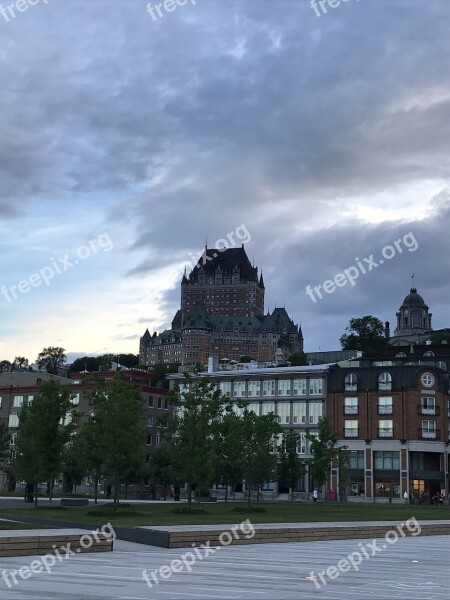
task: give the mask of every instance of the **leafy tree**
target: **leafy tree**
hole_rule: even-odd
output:
[[[176,477],[174,465],[175,459],[172,454],[172,450],[170,445],[166,443],[164,437],[161,444],[161,445],[155,448],[149,458],[149,461],[147,467],[147,475],[152,482],[155,488],[159,485],[162,485],[164,489],[164,500],[166,500],[167,494],[167,487],[175,482]]]
[[[135,465],[144,459],[142,448],[145,440],[146,432],[143,422],[143,403],[139,391],[117,376],[110,384],[98,378],[96,388],[91,395],[91,403],[93,407],[92,426],[92,432],[96,439],[102,466],[102,473],[114,482],[114,509],[119,501],[120,482],[128,479],[130,465]]]
[[[435,331],[430,334],[430,338],[433,344],[440,344],[444,341],[445,341],[450,344],[450,329],[445,329],[441,330]]]
[[[243,477],[248,487],[248,502],[250,505],[251,497],[251,486],[257,487],[257,496],[259,496],[260,487],[265,483],[274,477],[277,463],[277,456],[274,451],[275,441],[278,434],[282,431],[276,420],[276,416],[271,413],[267,415],[259,416],[245,408],[242,418],[242,428],[244,444],[241,460]]]
[[[99,371],[100,361],[99,357],[90,357],[86,356],[77,359],[73,362],[70,368],[70,373],[79,373],[85,371],[91,372],[95,372]]]
[[[346,328],[347,333],[343,334],[340,338],[340,342],[343,350],[358,350],[363,352],[369,357],[374,357],[384,355],[386,351],[388,342],[384,335],[384,327],[382,322],[377,318],[369,315],[358,318],[354,318],[350,319],[349,324]]]
[[[84,423],[79,434],[79,441],[81,442],[84,461],[87,474],[94,478],[94,501],[96,505],[98,502],[98,483],[102,473],[103,460],[100,451],[100,444],[97,435],[97,425],[93,419],[90,419]]]
[[[9,372],[12,366],[11,362],[7,360],[4,360],[0,361],[0,373],[5,372]]]
[[[23,357],[17,356],[19,357],[15,357],[14,362],[15,366],[19,368],[27,368],[29,365],[29,360],[24,357]]]
[[[0,422],[0,468],[5,469],[7,461],[10,455],[10,439],[11,437],[9,433],[6,425],[4,422]]]
[[[319,488],[323,487],[327,481],[333,459],[337,460],[340,465],[344,464],[345,459],[342,454],[346,451],[346,447],[337,447],[337,436],[332,430],[329,421],[325,418],[320,418],[318,424],[318,434],[313,434],[307,433],[306,436],[310,443],[310,449],[312,458],[309,464],[309,470]]]
[[[278,460],[278,480],[290,489],[291,498],[293,501],[294,497],[293,492],[298,482],[304,471],[304,466],[299,459],[297,455],[297,448],[299,440],[299,435],[293,428],[283,432],[282,443],[281,447],[279,449]]]
[[[250,356],[244,355],[240,357],[240,362],[243,363],[250,363],[252,359],[251,358]]]
[[[288,360],[291,364],[293,366],[303,366],[308,364],[307,358],[305,353],[301,351],[302,352],[297,352],[289,356]]]
[[[186,374],[182,387],[177,386],[169,397],[169,401],[175,408],[174,414],[167,419],[168,431],[171,435],[167,441],[176,460],[175,465],[175,470],[178,480],[187,482],[187,498],[190,505],[192,501],[192,490],[194,485],[202,491],[206,491],[214,479],[214,429],[220,416],[224,402],[228,401],[226,397],[221,394],[217,387],[206,378],[195,379]]]
[[[64,448],[76,426],[77,413],[72,403],[74,395],[71,389],[66,386],[60,386],[59,382],[49,380],[41,385],[40,390],[31,403],[24,404],[19,413],[19,426],[16,441],[16,452],[13,460],[12,469],[15,476],[34,484],[35,498],[35,505],[37,505],[37,486],[40,481],[52,481],[60,474],[62,469]]]
[[[243,479],[243,467],[241,461],[246,441],[244,438],[243,425],[243,419],[233,411],[230,407],[219,422],[216,428],[214,442],[214,457],[215,481],[225,486],[225,501],[228,501],[228,486],[230,485],[234,488],[235,484]]]
[[[47,372],[56,375],[58,374],[58,369],[64,365],[66,361],[65,349],[58,347],[47,347],[42,350],[39,354],[37,358],[37,362],[40,368],[45,368]]]
[[[87,471],[87,463],[85,453],[85,447],[83,437],[78,433],[74,433],[65,447],[63,457],[64,471],[63,475],[64,483],[64,491],[71,493],[73,490],[73,486],[80,485]]]

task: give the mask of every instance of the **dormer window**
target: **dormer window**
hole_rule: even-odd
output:
[[[357,389],[357,378],[356,374],[352,372],[347,374],[344,381],[345,391],[356,391]]]
[[[392,377],[390,373],[388,372],[383,372],[379,375],[378,380],[378,389],[381,390],[391,390],[392,388]]]

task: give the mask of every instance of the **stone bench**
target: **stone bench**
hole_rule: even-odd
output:
[[[72,552],[79,553],[109,552],[113,550],[113,538],[104,536],[101,532],[96,534],[96,538],[92,532],[85,530],[71,529],[61,530],[0,530],[0,556],[31,556],[49,554],[56,555],[55,548],[60,551],[63,558],[67,552],[61,547],[67,548],[69,547]],[[89,536],[93,540],[89,546]]]
[[[89,504],[89,499],[87,498],[62,498],[60,504],[62,506],[88,506]]]

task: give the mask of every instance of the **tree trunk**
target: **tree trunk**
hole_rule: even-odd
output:
[[[95,474],[95,478],[94,493],[94,500],[95,504],[98,504],[98,479],[97,474]]]
[[[187,497],[189,505],[191,505],[192,499],[192,488],[191,483],[189,480],[187,483]]]
[[[258,484],[257,489],[257,500],[259,503],[260,497],[260,487]]]
[[[33,483],[34,489],[33,487],[34,495],[34,504],[35,508],[37,507],[38,497],[38,485],[37,483]]]
[[[226,483],[225,486],[225,502],[229,501],[228,500],[228,483]]]

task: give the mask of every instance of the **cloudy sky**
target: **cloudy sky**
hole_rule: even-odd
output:
[[[151,17],[142,0],[42,0],[22,12],[0,14],[0,317],[0,359],[23,355],[32,360],[45,345],[61,345],[70,353],[137,352],[139,338],[147,326],[153,331],[167,328],[178,306],[182,271],[208,240],[209,247],[243,225],[252,237],[246,245],[249,256],[264,272],[267,309],[284,305],[296,322],[301,322],[307,351],[335,349],[350,317],[372,314],[391,322],[411,284],[411,273],[432,311],[435,328],[448,326],[450,215],[450,2],[446,0],[349,0],[317,17],[308,0],[198,0]],[[353,287],[348,281],[322,297],[306,295],[306,286],[320,286],[351,267],[360,273]],[[357,266],[356,258],[370,269],[365,275]]]

